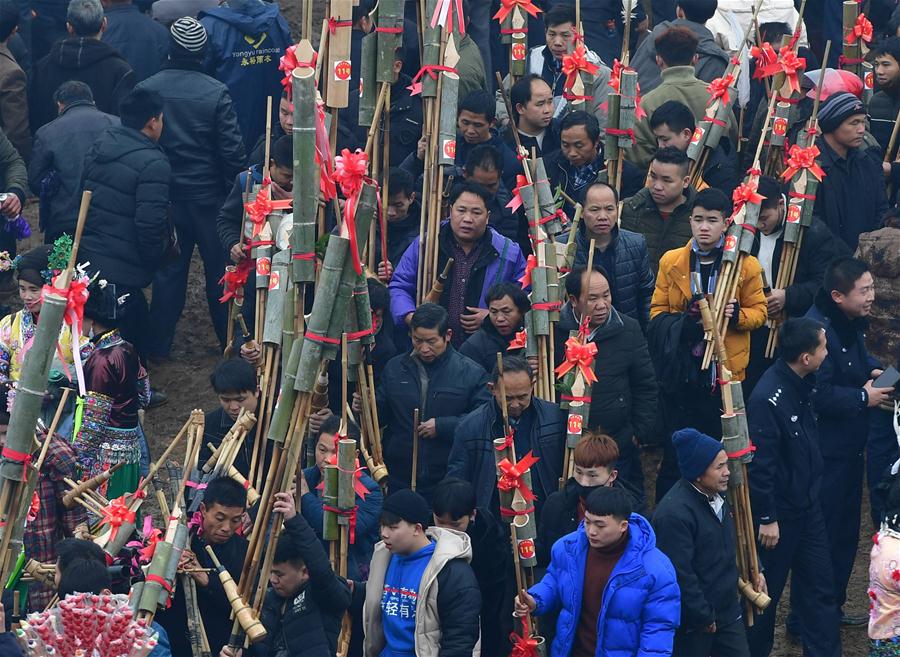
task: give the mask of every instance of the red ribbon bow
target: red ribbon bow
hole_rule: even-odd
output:
[[[245,258],[232,269],[227,269],[223,276],[218,283],[223,285],[223,293],[218,302],[224,303],[239,295],[247,281],[250,271],[254,269],[254,263],[250,258]]]
[[[301,62],[297,59],[296,54],[297,44],[287,48],[284,55],[280,58],[279,65],[279,70],[284,72],[284,76],[281,81],[281,83],[287,94],[288,99],[292,100],[292,74],[293,70],[299,67],[306,68],[314,68],[317,60],[317,54],[314,50],[311,61],[307,62]]]
[[[859,14],[854,25],[844,40],[846,44],[851,45],[861,40],[867,43],[871,42],[873,35],[873,27],[871,23],[864,14]]]
[[[523,329],[523,330],[516,333],[514,338],[509,344],[507,349],[508,351],[521,349],[526,348],[527,344],[527,330]]]
[[[422,79],[426,74],[434,80],[437,80],[439,72],[458,73],[456,68],[439,65],[426,65],[421,67],[413,79],[410,85],[406,87],[410,92],[411,97],[422,93]]]
[[[271,181],[266,178],[253,201],[244,205],[246,211],[253,224],[253,238],[258,236],[268,215],[276,210],[285,209],[290,209],[292,204],[291,199],[279,200],[271,200]]]
[[[795,51],[787,46],[783,46],[780,50],[779,66],[784,73],[789,84],[792,93],[796,93],[800,91],[800,86],[798,72],[805,68],[806,62],[805,58],[798,57]]]
[[[338,28],[350,27],[354,26],[353,25],[352,21],[347,20],[341,21],[337,20],[333,17],[329,17],[328,22],[328,30],[331,35],[335,35]]]
[[[344,207],[344,220],[350,242],[351,255],[355,271],[359,275],[363,274],[358,250],[355,217],[356,207],[363,183],[375,184],[366,174],[368,163],[368,156],[358,148],[353,154],[346,148],[335,158],[334,181],[339,184],[346,201]]]
[[[501,0],[501,6],[497,13],[492,17],[500,22],[504,21],[514,8],[519,7],[535,18],[542,10],[534,5],[530,0]]]
[[[462,0],[438,0],[429,25],[434,28],[438,25],[444,27],[448,32],[452,32],[454,28],[453,14],[455,9],[456,15],[456,26],[460,35],[465,35],[465,21]]]
[[[753,77],[755,79],[761,79],[773,75],[778,69],[778,55],[772,46],[769,42],[764,42],[759,47],[753,46],[750,51],[751,55],[757,62]]]
[[[620,93],[620,89],[621,75],[622,71],[627,70],[632,71],[632,68],[623,66],[619,59],[614,59],[614,61],[608,85],[615,93]],[[636,87],[635,106],[635,115],[637,119],[643,118],[646,114],[641,105],[640,87],[638,83]],[[601,108],[608,111],[608,102],[601,104]]]
[[[804,149],[795,143],[789,150],[788,154],[787,167],[781,176],[785,180],[789,180],[795,174],[802,169],[806,169],[821,182],[825,174],[824,170],[820,167],[816,161],[816,157],[820,154],[818,147],[813,145]]]
[[[133,523],[135,519],[135,512],[129,508],[125,500],[127,496],[123,495],[111,501],[110,504],[102,509],[102,518],[99,525],[109,524],[111,531],[109,539],[110,541],[114,540],[119,529],[124,523],[128,522]]]
[[[501,473],[498,479],[498,489],[504,492],[511,492],[517,489],[526,501],[534,501],[538,497],[528,488],[523,479],[523,474],[529,470],[531,466],[538,462],[539,458],[533,455],[531,450],[522,458],[515,465],[505,458],[496,465]]]
[[[526,616],[522,616],[522,631],[521,635],[513,631],[509,637],[512,644],[512,650],[509,657],[536,657],[539,655],[538,648],[539,643],[536,638],[531,636],[530,625]]]
[[[523,175],[519,174],[516,177],[516,186],[514,187],[511,200],[507,203],[505,207],[510,209],[512,212],[516,212],[524,204],[520,194],[520,189],[525,186],[529,185],[527,178]]]
[[[504,437],[504,442],[498,446],[494,446],[496,451],[500,452],[508,448],[513,445],[514,441],[514,431],[511,427],[508,432]]]
[[[597,383],[597,377],[593,370],[593,362],[598,350],[596,344],[592,342],[583,343],[576,337],[570,337],[565,343],[566,349],[565,360],[560,366],[555,369],[555,373],[559,376],[563,376],[576,367],[578,368],[587,383]]]
[[[587,56],[587,51],[582,43],[578,43],[575,48],[572,54],[563,56],[562,61],[562,71],[566,74],[567,78],[564,87],[567,91],[571,90],[580,71],[593,76],[599,70],[599,66],[588,61]]]
[[[752,181],[747,183],[741,183],[733,192],[733,216],[737,214],[742,207],[747,203],[760,204],[766,197],[757,193],[757,189],[758,183]]]
[[[709,102],[707,104],[707,108],[720,97],[725,104],[729,103],[729,96],[728,92],[729,88],[734,82],[734,76],[730,74],[714,79],[707,87],[707,91],[709,92],[711,97]]]
[[[525,270],[523,276],[518,281],[523,289],[531,286],[532,284],[531,272],[537,267],[538,262],[535,255],[532,254],[527,257]]]

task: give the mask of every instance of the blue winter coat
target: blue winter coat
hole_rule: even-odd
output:
[[[276,104],[282,93],[281,81],[283,74],[278,69],[280,59],[287,47],[293,44],[287,22],[281,15],[277,3],[249,3],[245,14],[225,6],[200,12],[199,17],[208,34],[206,64],[208,73],[226,85],[233,101],[245,147],[250,150],[265,129],[265,97],[272,96]]]
[[[614,227],[612,241],[607,248],[607,252],[612,249],[611,256],[615,265],[610,272],[611,278],[610,283],[614,307],[622,314],[627,315],[638,321],[644,332],[649,321],[650,303],[655,286],[655,280],[651,270],[646,241],[642,234]],[[586,267],[590,242],[585,234],[582,222],[576,235],[576,243],[575,266]],[[598,252],[593,261],[594,265],[603,263],[604,259]]]
[[[633,512],[629,520],[629,541],[624,553],[614,568],[604,591],[602,607],[598,618],[596,657],[648,657],[654,655],[670,655],[673,648],[673,637],[680,620],[680,594],[674,569],[668,558],[657,548],[653,529],[645,518]],[[550,657],[568,657],[572,649],[581,609],[584,575],[588,544],[582,521],[575,531],[558,540],[552,548],[550,565],[543,579],[529,590],[537,603],[536,616],[559,611],[556,636],[551,647]]]
[[[473,267],[465,292],[465,305],[481,308],[487,308],[485,297],[490,287],[498,282],[517,282],[524,274],[526,262],[518,245],[488,226],[490,248],[482,248],[481,255]],[[398,327],[405,328],[404,317],[416,309],[415,301],[419,252],[419,238],[415,238],[397,264],[389,286],[391,299],[391,314]],[[448,220],[440,228],[438,266],[437,271],[441,271],[452,253],[452,236]],[[443,307],[448,307],[451,285],[447,284],[440,302]]]

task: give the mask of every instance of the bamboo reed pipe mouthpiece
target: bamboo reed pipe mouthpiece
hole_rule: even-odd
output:
[[[738,586],[741,594],[751,602],[755,607],[761,611],[767,609],[771,602],[771,598],[766,593],[755,591],[750,583],[739,577]]]
[[[430,303],[438,303],[443,292],[454,262],[453,258],[449,258],[443,270],[435,280],[431,289],[424,299],[425,302]]]
[[[109,480],[112,475],[125,464],[121,462],[116,464],[109,469],[88,480],[81,482],[64,494],[63,499],[63,505],[69,509],[76,507],[76,498],[88,491],[94,491],[99,488],[102,484]]]
[[[265,637],[267,633],[264,627],[248,605],[244,601],[239,594],[237,585],[230,574],[219,561],[211,547],[207,545],[206,550],[214,564],[217,571],[228,601],[232,608],[235,617],[246,634],[251,643],[256,643]]]

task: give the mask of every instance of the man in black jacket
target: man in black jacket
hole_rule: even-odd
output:
[[[461,419],[456,427],[448,470],[448,474],[470,481],[474,487],[478,506],[487,508],[501,516],[504,511],[500,506],[496,483],[495,447],[492,441],[505,436],[501,405],[505,401],[500,392],[505,392],[505,399],[511,430],[515,457],[518,461],[530,452],[540,459],[531,469],[532,490],[537,494],[536,507],[538,514],[544,500],[558,488],[563,466],[563,455],[566,432],[566,414],[555,404],[533,397],[533,376],[530,364],[521,356],[505,356],[503,360],[502,389],[500,373],[495,364],[488,387],[493,395],[493,401],[483,405]]]
[[[388,486],[391,491],[413,487],[428,500],[436,485],[444,477],[455,431],[463,416],[490,400],[486,372],[479,366],[456,351],[450,343],[452,330],[448,326],[447,311],[435,304],[425,303],[416,310],[411,321],[412,352],[398,355],[387,363],[377,390],[378,412],[381,423],[386,426],[384,434],[384,456],[389,473]],[[414,479],[412,457],[414,440],[418,442],[418,461]],[[419,409],[419,425],[413,425],[414,412]],[[359,409],[358,396],[354,394],[354,408]]]
[[[438,485],[432,503],[434,526],[466,533],[470,539],[472,547],[472,557],[471,566],[482,592],[481,621],[481,654],[487,656],[509,655],[510,647],[507,638],[512,630],[511,616],[514,593],[509,585],[512,581],[510,542],[507,530],[488,509],[476,506],[475,488],[466,480],[449,477]]]
[[[132,343],[142,358],[147,354],[149,311],[142,289],[150,284],[169,247],[170,235],[167,216],[171,170],[169,162],[158,143],[163,130],[163,100],[158,93],[146,90],[135,90],[121,104],[122,126],[110,128],[95,144],[85,160],[83,186],[93,194],[81,244],[80,256],[90,263],[92,271],[99,271],[107,281],[116,284],[118,295],[128,295],[120,309],[119,327],[124,339]]]
[[[385,210],[387,255],[382,254],[381,222],[376,227],[376,235],[378,239],[374,246],[376,250],[377,272],[378,278],[385,282],[389,281],[397,264],[408,247],[420,232],[421,207],[413,178],[407,171],[398,167],[391,167],[389,174],[390,183],[388,204]]]
[[[824,221],[834,234],[853,252],[857,247],[859,234],[880,228],[888,206],[885,190],[881,153],[866,148],[863,141],[866,128],[866,106],[852,94],[843,92],[831,95],[822,105],[818,115],[819,127],[823,135],[815,141],[821,153],[818,161],[825,175],[816,195],[814,210],[815,219]]]
[[[242,524],[246,508],[246,489],[227,476],[211,480],[203,491],[203,501],[200,506],[201,524],[192,531],[190,547],[182,555],[180,568],[193,570],[189,575],[195,580],[199,611],[206,621],[205,626],[211,654],[218,655],[229,639],[232,625],[227,620],[233,611],[220,581],[213,568],[213,563],[205,548],[208,544],[227,571],[234,576],[241,572],[248,547],[247,539],[235,533]],[[187,624],[186,605],[183,590],[179,587],[173,596],[171,606],[157,614],[156,619],[168,632],[172,655],[191,655]]]
[[[873,422],[878,421],[879,404],[891,398],[893,388],[874,388],[874,381],[882,372],[880,364],[867,351],[864,332],[875,295],[874,279],[865,262],[849,257],[842,257],[831,263],[826,272],[822,287],[806,317],[817,320],[825,326],[828,354],[820,367],[812,397],[813,407],[818,416],[819,444],[824,461],[824,468],[819,497],[824,517],[834,577],[836,602],[841,608],[846,600],[846,592],[857,550],[860,528],[865,451]],[[841,618],[845,624],[860,624],[868,619],[863,616]]]
[[[531,304],[526,293],[517,282],[504,282],[491,286],[486,296],[488,315],[483,322],[481,328],[466,339],[460,349],[461,354],[471,359],[484,368],[486,372],[491,372],[495,369],[498,352],[503,353],[524,349],[524,317],[531,308]]]
[[[218,448],[225,436],[232,429],[241,411],[257,414],[259,391],[255,367],[242,359],[232,358],[224,360],[217,364],[209,378],[210,385],[219,402],[219,408],[205,414],[203,442],[200,448],[198,462],[202,465],[211,457],[212,453],[208,445]],[[241,446],[232,464],[244,477],[249,477],[253,451],[256,444],[256,425],[254,424]]]
[[[582,291],[585,268],[575,266],[566,279],[567,302],[561,310],[561,318],[555,334],[555,354],[558,367],[566,358],[566,344],[571,332],[578,330],[583,317],[588,318],[587,341],[597,345],[593,366],[598,381],[591,386],[590,412],[584,429],[599,430],[615,438],[619,450],[618,469],[621,477],[643,494],[643,478],[638,449],[640,439],[649,436],[655,423],[657,400],[657,383],[646,340],[637,321],[617,311],[613,306],[607,275],[602,267],[596,264],[590,274],[587,290]]]
[[[218,239],[214,218],[224,199],[228,186],[244,165],[245,153],[230,95],[226,86],[203,72],[203,60],[207,46],[207,32],[195,18],[183,17],[171,25],[168,61],[164,69],[140,84],[138,88],[160,93],[166,105],[166,128],[160,140],[161,145],[169,155],[172,169],[170,192],[172,219],[178,235],[179,254],[177,259],[158,270],[154,279],[151,310],[153,343],[149,352],[154,356],[167,358],[172,347],[176,326],[185,305],[188,273],[195,245],[199,248],[203,261],[207,302],[213,327],[222,347],[226,339],[227,307],[218,301],[222,289],[219,281],[225,270],[226,252]]]
[[[871,132],[881,147],[882,151],[887,150],[900,106],[900,37],[893,36],[882,41],[873,49],[875,73],[875,77],[878,84],[878,91],[874,93],[868,104],[868,112]],[[893,161],[894,156],[889,154],[888,161]]]
[[[823,468],[818,431],[810,399],[815,380],[814,375],[828,354],[824,326],[815,319],[788,319],[779,331],[780,358],[765,372],[749,399],[747,417],[756,450],[749,467],[749,484],[753,511],[759,526],[760,560],[765,569],[772,609],[776,609],[790,571],[794,573],[794,582],[803,583],[803,595],[793,595],[792,610],[799,617],[805,654],[829,657],[841,655],[838,609],[834,597],[832,568],[825,531],[825,524],[818,498]],[[752,655],[767,656],[772,649],[775,621],[774,614],[761,614],[748,632]]]
[[[99,39],[107,23],[100,0],[71,0],[67,10],[67,28],[70,36],[55,43],[48,54],[35,64],[30,87],[31,91],[30,101],[31,109],[30,125],[32,130],[36,130],[56,117],[58,111],[52,97],[59,85],[68,80],[79,80],[89,85],[98,108],[105,113],[118,114],[120,104],[136,83],[135,74],[125,59],[113,48]]]
[[[106,129],[120,124],[118,117],[100,111],[95,105],[90,87],[86,83],[72,80],[64,83],[54,92],[54,99],[59,109],[59,116],[39,129],[35,136],[31,165],[28,171],[29,188],[40,198],[40,220],[45,244],[51,244],[65,232],[74,235],[80,201],[80,193],[85,157],[92,146]]]
[[[285,654],[295,657],[323,657],[335,654],[343,616],[351,601],[351,592],[348,584],[334,573],[324,549],[309,524],[297,510],[291,493],[276,493],[273,512],[283,514],[284,528],[275,550],[269,584],[259,617],[267,632],[266,638],[251,647],[249,654],[253,657],[278,657]],[[227,646],[221,653],[222,657],[235,655]]]
[[[675,568],[681,596],[681,624],[675,636],[673,657],[707,657],[726,654],[736,657],[749,657],[737,586],[736,545],[734,518],[730,506],[724,498],[729,479],[728,458],[721,442],[694,429],[686,428],[675,432],[672,437],[682,477],[668,492],[656,508],[652,519],[658,546],[670,559]],[[765,590],[765,581],[761,573],[754,587],[758,590]]]
[[[808,311],[821,284],[828,264],[837,257],[848,254],[845,245],[835,237],[823,222],[814,221],[804,229],[803,239],[797,258],[796,272],[791,284],[783,288],[775,287],[781,265],[781,256],[784,246],[784,235],[786,212],[786,201],[782,185],[773,177],[763,176],[759,179],[758,193],[765,198],[761,202],[756,234],[750,254],[758,259],[763,270],[769,289],[766,294],[769,317],[801,317]],[[773,361],[765,356],[770,331],[766,324],[751,333],[750,360],[744,382],[745,395],[749,396],[760,377]],[[792,221],[800,220],[798,215]]]

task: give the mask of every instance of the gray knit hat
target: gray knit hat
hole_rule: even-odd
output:
[[[182,17],[175,21],[171,26],[170,31],[173,42],[179,46],[190,52],[202,52],[206,45],[207,41],[207,32],[201,23],[194,18],[190,17]]]
[[[842,92],[831,95],[822,105],[817,116],[819,125],[823,133],[830,133],[834,131],[846,120],[852,116],[860,114],[866,115],[865,106],[859,98],[850,92]]]

